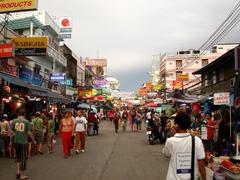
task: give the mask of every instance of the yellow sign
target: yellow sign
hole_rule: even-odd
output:
[[[154,90],[158,90],[162,89],[163,85],[161,84],[157,84],[153,85],[153,87]]]
[[[22,38],[14,38],[12,39],[15,44],[15,47],[18,48],[26,48],[24,49],[31,48],[47,48],[48,42],[48,38],[46,37],[25,37],[27,38],[23,37],[24,38],[20,37]]]
[[[188,81],[189,79],[189,74],[177,74],[177,80],[180,81]]]
[[[13,12],[26,11],[35,10],[37,9],[38,1],[39,0],[0,0],[0,13],[6,13]]]
[[[92,97],[92,90],[79,90],[79,94],[78,92],[79,96]]]

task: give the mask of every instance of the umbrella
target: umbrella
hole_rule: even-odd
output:
[[[85,103],[80,103],[82,104],[78,104],[77,107],[77,108],[86,109],[90,109],[90,105]]]
[[[145,104],[144,107],[158,107],[158,105],[154,103],[147,103],[149,104]]]

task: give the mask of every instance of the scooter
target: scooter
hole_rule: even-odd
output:
[[[157,144],[159,141],[160,143],[159,137],[156,137],[153,132],[153,129],[149,126],[147,126],[146,131],[147,129],[146,135],[147,133],[149,143],[150,145]]]

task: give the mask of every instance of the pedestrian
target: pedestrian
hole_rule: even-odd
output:
[[[7,114],[3,114],[2,119],[0,125],[0,147],[1,145],[0,149],[2,153],[2,156],[5,157],[6,155],[6,153],[9,147],[10,137],[8,135],[9,129],[10,129],[8,120],[8,116]]]
[[[133,110],[131,112],[132,121],[132,125],[131,127],[132,133],[134,131],[134,127],[137,123],[137,113],[135,108],[133,108]]]
[[[214,143],[215,127],[215,123],[212,118],[212,114],[211,113],[207,113],[206,117],[207,123],[206,128],[207,126],[207,142],[206,140],[207,150],[212,153],[213,153],[214,147]]]
[[[72,139],[74,127],[74,124],[73,119],[71,115],[70,111],[66,111],[62,120],[61,119],[60,127],[60,131],[62,135],[62,142],[63,146],[64,158],[66,158],[70,155],[71,151],[72,147],[73,149]]]
[[[77,155],[80,151],[83,152],[85,151],[86,133],[87,127],[87,121],[85,117],[84,117],[82,112],[79,109],[77,112],[77,116],[75,122],[74,130],[76,137],[76,141],[75,148],[76,150],[75,151]],[[80,148],[80,144],[81,142],[81,146]]]
[[[44,137],[43,126],[43,120],[40,116],[41,114],[40,112],[36,112],[35,117],[32,121],[33,126],[33,130],[35,139],[37,142],[37,150],[39,154],[43,154],[42,149],[43,137],[44,139],[43,135]]]
[[[125,108],[122,114],[122,119],[121,117],[122,121],[122,126],[124,133],[126,131],[128,118],[128,112],[126,110]]]
[[[13,122],[12,129],[15,134],[13,142],[15,144],[16,152],[16,159],[17,175],[16,173],[17,179],[25,180],[23,179],[29,179],[27,178],[29,177],[24,175],[24,171],[26,170],[27,162],[27,157],[28,139],[28,135],[34,143],[35,144],[36,144],[36,140],[35,142],[32,132],[31,134],[31,127],[30,123],[25,117],[25,110],[23,109],[19,109],[18,112],[18,118],[13,120]]]
[[[53,153],[53,141],[55,138],[55,132],[54,134],[55,126],[55,121],[53,119],[51,114],[49,114],[47,115],[48,123],[48,131],[47,129],[48,136],[47,134],[48,142],[48,152],[49,154]]]
[[[190,117],[185,113],[179,113],[174,119],[175,124],[172,130],[176,132],[174,136],[167,139],[165,146],[163,150],[163,154],[168,157],[170,157],[170,161],[167,176],[167,180],[196,180],[201,176],[202,180],[206,180],[205,164],[204,160],[205,158],[205,154],[203,146],[201,139],[196,136],[191,136],[187,131],[190,127],[191,122]],[[192,154],[193,150],[194,148],[194,154]]]
[[[118,133],[119,126],[120,114],[118,109],[117,108],[114,114],[113,123],[114,123],[115,133]]]

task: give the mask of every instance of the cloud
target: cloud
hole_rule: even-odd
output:
[[[79,0],[70,0],[66,1],[53,0],[49,1],[39,1],[40,8],[46,10],[52,15],[59,17],[66,16],[71,16],[73,19],[73,39],[66,42],[75,52],[83,57],[96,57],[98,48],[100,57],[104,57],[108,58],[108,72],[111,74],[117,74],[123,82],[121,84],[127,84],[128,80],[125,75],[126,74],[136,78],[136,81],[140,81],[142,77],[139,74],[149,70],[151,66],[151,58],[152,54],[168,52],[174,52],[184,49],[197,48],[201,46],[214,31],[223,21],[233,8],[237,4],[238,0],[223,1],[215,0],[167,0]],[[240,39],[235,35],[229,37],[224,41]],[[125,86],[126,90],[134,90]],[[232,33],[238,34],[237,30]],[[129,82],[129,87],[132,86]]]

